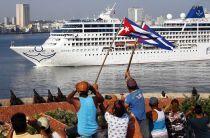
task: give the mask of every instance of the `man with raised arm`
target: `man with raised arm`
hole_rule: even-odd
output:
[[[125,100],[125,106],[129,108],[131,112],[136,118],[140,126],[141,130],[142,133],[144,138],[150,137],[149,136],[149,128],[146,121],[146,120],[145,102],[142,90],[139,88],[136,82],[131,76],[129,71],[126,71],[125,76],[127,86],[129,93],[126,97]]]
[[[67,100],[69,103],[73,104],[76,109],[77,112],[78,122],[77,130],[79,134],[82,138],[85,137],[90,137],[94,138],[97,137],[97,132],[98,126],[97,119],[96,114],[97,116],[97,108],[100,103],[103,103],[104,98],[102,96],[99,92],[98,89],[97,84],[91,85],[87,82],[86,81],[82,81],[82,82],[77,83],[75,87],[76,87],[76,91],[74,91],[68,95]],[[94,97],[88,95],[89,90],[96,96],[92,96]],[[77,93],[77,92],[79,93],[79,97],[77,98],[73,96]]]

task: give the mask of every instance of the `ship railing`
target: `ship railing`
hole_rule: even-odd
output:
[[[40,46],[41,47],[43,45],[24,45],[24,47],[39,47]],[[15,45],[15,42],[13,41],[11,41],[10,47],[17,47],[21,45]],[[21,46],[23,46],[22,44]]]

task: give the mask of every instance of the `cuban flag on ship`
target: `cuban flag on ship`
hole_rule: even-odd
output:
[[[124,18],[123,23],[123,28],[119,31],[118,35],[123,36],[127,36],[137,38],[139,43],[155,46],[156,46],[163,49],[169,50],[173,50],[174,46],[171,42],[168,41],[163,37],[157,33],[147,25],[144,22],[141,26],[141,27],[132,21],[127,18]]]

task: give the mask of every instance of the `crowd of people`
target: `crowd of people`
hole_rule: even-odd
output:
[[[99,89],[97,84],[91,85],[85,81],[80,82],[75,85],[76,89],[68,95],[67,100],[69,103],[73,104],[76,110],[78,122],[77,125],[70,128],[65,128],[66,137],[95,138],[124,138],[128,137],[139,138],[210,138],[210,124],[208,116],[203,111],[201,106],[197,104],[185,113],[180,111],[179,100],[173,99],[170,104],[163,109],[159,107],[159,99],[155,97],[151,97],[149,100],[150,111],[146,112],[145,100],[143,95],[143,91],[139,88],[135,80],[131,76],[129,70],[125,74],[126,82],[129,94],[125,96],[123,95],[119,98],[115,96],[106,96],[104,97],[100,94]],[[9,137],[14,138],[21,138],[42,137],[57,138],[64,137],[51,129],[47,118],[43,117],[38,119],[36,124],[37,124],[40,134],[32,135],[26,131],[27,122],[26,117],[23,113],[17,113],[11,118],[12,128],[13,128],[10,132]],[[103,126],[99,125],[98,119],[98,115],[101,115],[102,120],[105,122]],[[162,94],[163,98],[168,98],[163,90]],[[197,96],[197,92],[194,88],[193,92],[194,96]],[[191,116],[193,112],[195,116]],[[78,94],[78,96],[74,95]]]

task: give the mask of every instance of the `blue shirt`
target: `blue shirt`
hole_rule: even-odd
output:
[[[129,107],[131,110],[131,111],[138,120],[142,120],[146,119],[145,103],[145,102],[142,91],[139,89],[136,90],[127,95],[125,99],[125,103],[129,105]]]
[[[93,98],[88,96],[89,97],[83,98],[84,97],[79,97],[80,103],[80,108],[77,114],[78,118],[78,133],[82,136],[90,136],[96,133],[98,126],[96,119],[97,110],[94,103]]]

